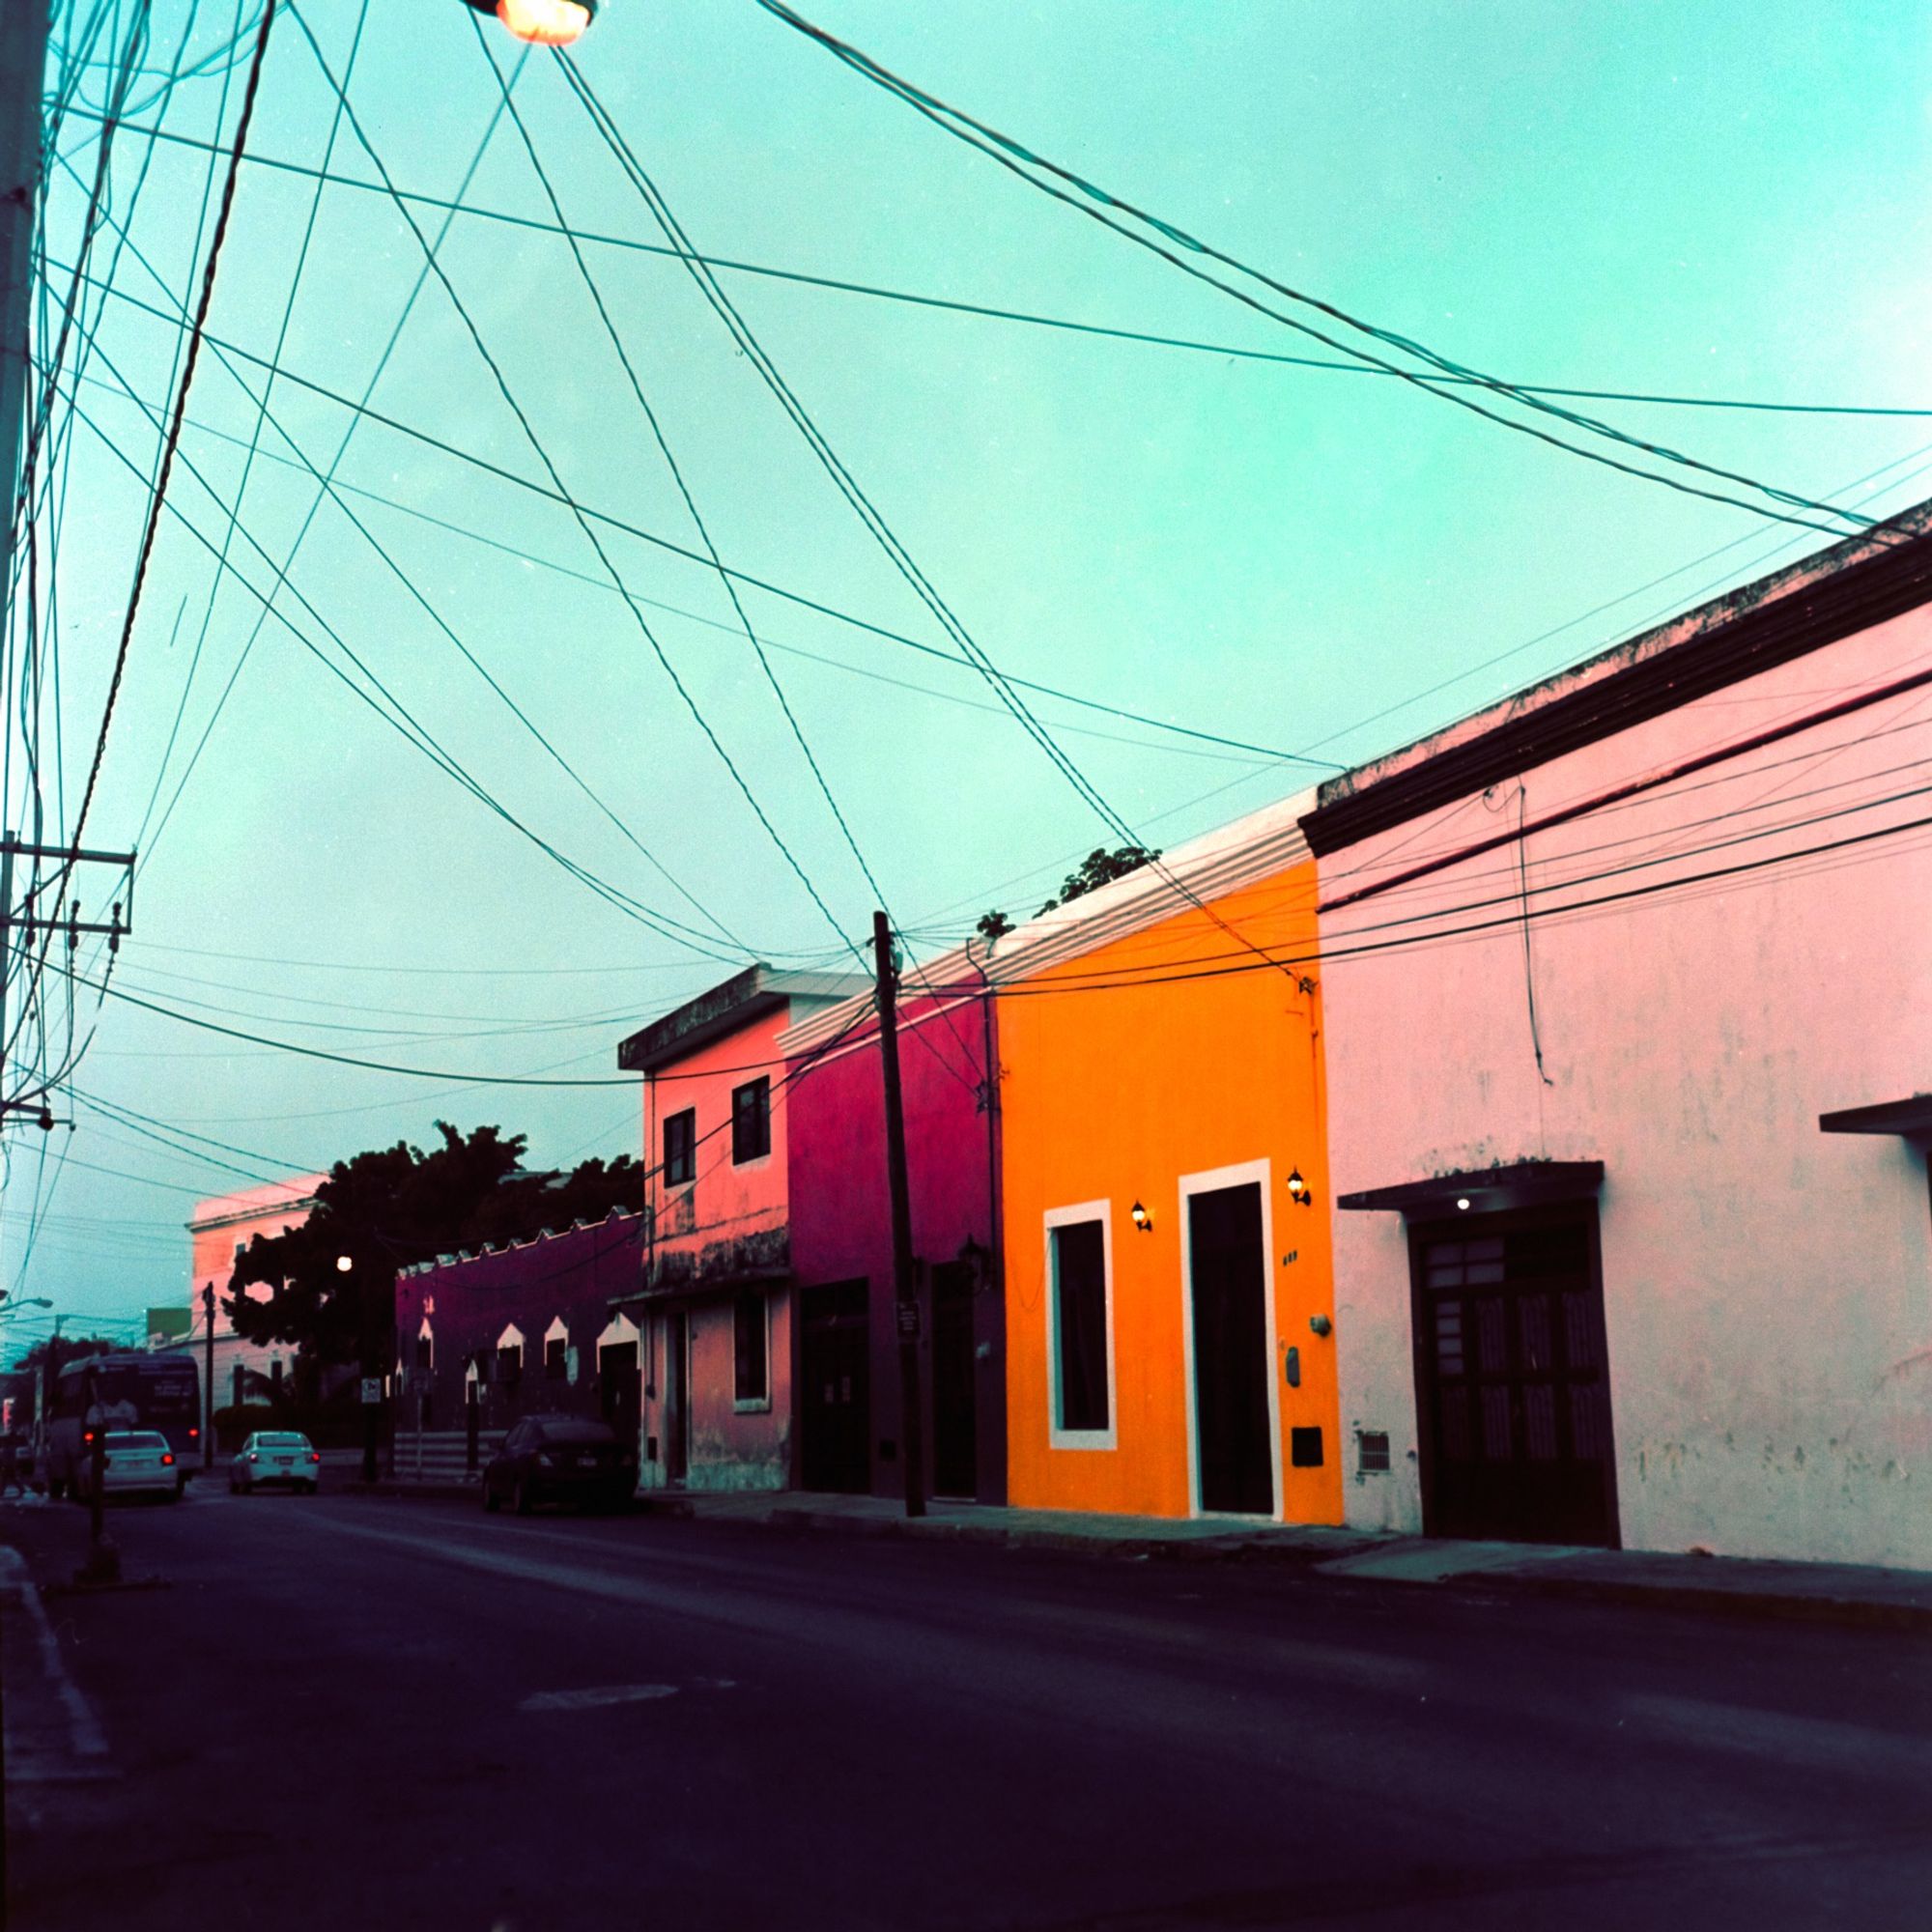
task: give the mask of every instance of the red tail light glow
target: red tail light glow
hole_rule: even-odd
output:
[[[164,1453],[161,1458],[162,1465],[173,1465],[175,1459],[172,1453]]]
[[[258,1452],[249,1452],[247,1459],[250,1463],[259,1463],[260,1457]]]
[[[311,1451],[306,1460],[312,1463],[319,1463],[322,1459],[319,1453]]]
[[[197,1428],[191,1427],[187,1432],[191,1439],[198,1438],[199,1432]]]

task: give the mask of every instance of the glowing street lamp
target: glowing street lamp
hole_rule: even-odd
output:
[[[530,43],[556,47],[567,46],[578,41],[590,25],[596,12],[597,0],[467,0],[477,11],[493,13],[515,38]]]

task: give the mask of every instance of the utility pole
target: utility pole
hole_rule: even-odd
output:
[[[206,1371],[206,1389],[203,1407],[202,1463],[204,1472],[212,1472],[214,1442],[213,1415],[214,1407],[214,1346],[215,1293],[213,1282],[203,1285],[202,1297],[205,1327],[204,1347]]]
[[[892,1221],[896,1328],[899,1351],[902,1419],[900,1435],[906,1516],[913,1519],[925,1515],[920,1350],[921,1321],[911,1233],[909,1192],[897,1039],[896,989],[893,944],[888,915],[882,910],[874,913],[873,928],[879,1031],[883,1068],[885,1124]]]
[[[30,364],[28,355],[32,280],[32,243],[39,204],[42,165],[42,100],[49,28],[50,0],[8,0],[0,9],[0,483],[4,483],[5,502],[0,507],[0,636],[4,634],[13,579],[13,535]]]

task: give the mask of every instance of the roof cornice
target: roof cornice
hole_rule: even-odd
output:
[[[1932,599],[1932,504],[1891,521],[1887,536],[1862,535],[1720,597],[1439,732],[1321,785],[1316,807],[1301,822],[1313,852],[1325,856],[1920,607]]]

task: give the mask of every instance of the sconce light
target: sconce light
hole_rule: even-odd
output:
[[[1323,1313],[1310,1316],[1309,1324],[1311,1331],[1319,1337],[1326,1338],[1332,1331],[1332,1323],[1330,1318]]]
[[[337,1271],[345,1273],[350,1272],[354,1265],[353,1259],[347,1255],[338,1255],[335,1262]]]
[[[1471,1205],[1469,1198],[1465,1196],[1458,1197],[1455,1205],[1459,1211],[1467,1211]]]
[[[1137,1231],[1144,1233],[1151,1232],[1153,1223],[1152,1213],[1144,1207],[1140,1200],[1135,1199],[1130,1209],[1130,1218]]]
[[[1297,1168],[1292,1170],[1286,1184],[1292,1199],[1298,1205],[1305,1208],[1312,1207],[1313,1203],[1312,1191]]]

